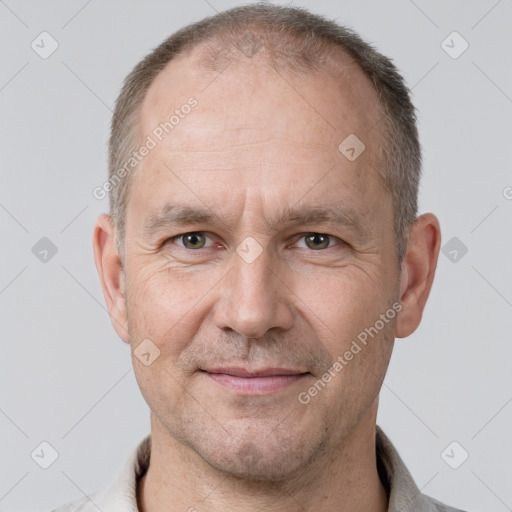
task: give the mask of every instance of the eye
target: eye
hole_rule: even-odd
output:
[[[200,249],[211,246],[211,243],[209,246],[205,245],[208,238],[203,232],[189,232],[191,233],[186,233],[170,238],[166,243],[176,243],[176,241],[181,241],[183,244],[177,243],[177,245],[183,247],[187,249]]]
[[[203,232],[197,231],[177,235],[168,239],[165,243],[172,243],[189,250],[196,250],[210,247],[214,244],[209,237]],[[324,233],[311,232],[299,235],[299,241],[304,240],[305,245],[298,245],[299,248],[306,248],[317,251],[329,248],[335,245],[343,245],[344,243],[341,239]],[[207,240],[210,240],[210,244],[207,244]]]
[[[312,232],[310,233],[302,234],[300,240],[304,239],[306,248],[314,250],[320,250],[328,248],[335,244],[330,244],[331,241],[338,241],[343,243],[341,240],[331,235],[320,233]]]

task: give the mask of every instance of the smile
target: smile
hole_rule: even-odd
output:
[[[277,368],[271,368],[252,372],[239,368],[225,368],[227,369],[202,370],[209,378],[218,384],[230,390],[244,394],[252,394],[256,395],[279,391],[287,387],[309,375],[309,372],[299,372],[295,370],[289,370]]]

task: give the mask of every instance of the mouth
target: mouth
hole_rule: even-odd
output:
[[[207,377],[223,387],[242,395],[260,395],[280,391],[312,374],[303,371],[283,368],[267,368],[251,370],[238,367],[224,367],[205,370],[201,370]]]

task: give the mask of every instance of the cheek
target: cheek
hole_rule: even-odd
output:
[[[335,276],[330,270],[329,279],[313,280],[301,279],[297,286],[299,296],[307,307],[302,306],[303,314],[316,332],[320,342],[330,355],[333,362],[339,362],[332,368],[333,376],[329,385],[329,389],[320,403],[329,404],[337,403],[340,408],[353,408],[353,414],[357,413],[362,403],[368,405],[378,393],[388,365],[393,346],[396,312],[392,307],[393,295],[390,291],[389,284],[378,280],[377,273],[373,275],[358,268],[339,268]],[[387,313],[385,320],[380,318]]]
[[[338,333],[323,341],[332,358],[332,365],[316,382],[325,378],[329,382],[318,398],[318,406],[325,414],[336,418],[343,423],[347,418],[355,420],[372,404],[379,393],[387,370],[393,347],[394,333],[394,319],[388,319],[387,323],[379,320],[380,313],[376,315],[370,315],[365,318],[361,315],[350,321],[340,321],[338,325]],[[310,387],[307,393],[314,391]]]
[[[336,352],[336,356],[355,337],[364,329],[371,326],[391,305],[393,295],[390,291],[388,283],[381,280],[379,272],[372,272],[352,265],[344,267],[317,270],[309,278],[306,274],[296,275],[290,288],[293,289],[297,306],[310,324],[314,326],[320,338],[326,340],[330,353]]]
[[[136,345],[147,338],[156,344],[161,353],[172,360],[176,359],[182,349],[190,342],[206,312],[208,297],[215,292],[215,286],[222,277],[222,273],[191,271],[186,269],[174,270],[167,267],[150,264],[146,265],[142,263],[128,271],[127,304],[130,332]]]

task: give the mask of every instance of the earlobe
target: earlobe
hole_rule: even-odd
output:
[[[432,286],[440,247],[440,228],[438,219],[430,212],[417,218],[411,228],[402,270],[400,286],[400,298],[402,309],[397,319],[396,336],[400,338],[407,337],[416,330],[421,320],[424,308]]]
[[[125,294],[125,276],[123,269],[122,262],[116,244],[114,230],[110,216],[106,214],[101,214],[97,219],[94,227],[93,238],[93,247],[96,267],[100,278],[103,292],[112,324],[117,333],[123,341],[129,343]]]

